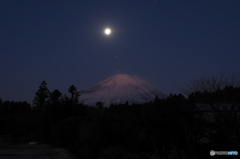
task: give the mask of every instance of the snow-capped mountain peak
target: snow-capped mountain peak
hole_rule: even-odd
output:
[[[134,103],[138,104],[153,101],[156,96],[156,94],[159,98],[163,98],[168,96],[168,94],[158,89],[152,85],[134,76],[129,75],[125,74],[117,74],[101,82],[89,89],[84,91],[81,91],[80,102],[81,102],[87,105],[94,106],[95,106],[96,102],[100,101],[104,103],[104,106],[108,106],[112,103],[117,104],[122,103],[122,104],[128,101],[130,105]]]

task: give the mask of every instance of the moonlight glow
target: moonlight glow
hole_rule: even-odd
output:
[[[111,29],[110,28],[106,28],[104,32],[106,35],[110,35],[111,33]]]

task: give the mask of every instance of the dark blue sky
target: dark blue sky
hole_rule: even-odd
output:
[[[179,93],[179,89],[184,87],[185,83],[194,79],[224,72],[240,72],[240,0],[202,0],[197,1],[187,0],[183,1],[175,0],[81,0],[0,0],[0,75],[0,97],[4,100],[13,100],[17,101],[24,100],[31,102],[38,87],[43,79],[47,82],[50,90],[59,89],[62,93],[66,93],[69,86],[73,84],[80,90],[89,88],[98,82],[119,72],[135,75],[153,84],[164,91],[171,93]],[[102,34],[105,27],[111,27],[113,32],[109,37]]]

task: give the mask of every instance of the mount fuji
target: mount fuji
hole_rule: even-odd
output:
[[[80,91],[81,95],[79,101],[85,105],[94,106],[96,105],[96,102],[100,102],[101,101],[104,105],[105,106],[110,106],[110,104],[122,104],[126,103],[127,100],[129,104],[141,104],[147,102],[153,101],[156,96],[160,98],[164,98],[168,96],[168,94],[160,90],[154,86],[144,81],[137,77],[125,74],[117,74],[97,84],[88,90]]]

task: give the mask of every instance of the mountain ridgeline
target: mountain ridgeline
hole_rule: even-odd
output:
[[[97,84],[88,90],[80,91],[81,95],[80,100],[82,103],[90,106],[94,106],[98,102],[102,102],[105,106],[109,107],[111,103],[112,104],[122,104],[126,103],[127,100],[129,104],[141,104],[152,101],[154,100],[157,95],[160,98],[165,98],[169,95],[163,91],[160,90],[154,86],[144,81],[137,77],[125,74],[117,74]]]

